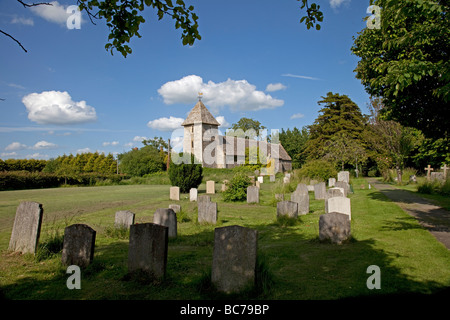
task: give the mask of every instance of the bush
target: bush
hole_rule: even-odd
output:
[[[306,162],[298,172],[299,177],[308,177],[312,179],[318,179],[323,181],[327,181],[329,177],[334,177],[337,175],[337,171],[334,165],[330,162],[322,159],[316,160],[310,160]]]
[[[191,163],[189,164],[184,163],[178,164],[171,162],[169,169],[169,178],[172,186],[178,186],[181,193],[188,193],[191,188],[198,188],[202,181],[203,177],[202,175],[203,173],[202,164],[195,164],[193,155],[191,155]],[[180,157],[184,156],[180,152]]]
[[[250,179],[244,172],[236,173],[228,184],[227,190],[223,192],[224,201],[230,202],[231,201],[241,201],[246,200],[247,194],[247,188],[251,183]]]

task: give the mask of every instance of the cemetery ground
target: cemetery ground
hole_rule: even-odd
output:
[[[261,186],[260,204],[235,203],[223,202],[219,184],[216,183],[216,192],[210,199],[218,204],[218,221],[216,225],[197,223],[197,202],[189,202],[189,194],[181,194],[180,201],[169,200],[169,185],[139,185],[84,187],[7,191],[0,192],[0,297],[8,299],[150,299],[174,300],[220,299],[225,297],[212,290],[210,281],[215,227],[238,225],[258,230],[258,272],[256,289],[226,298],[283,300],[326,299],[412,293],[431,294],[450,288],[450,252],[413,218],[373,187],[369,189],[366,179],[352,179],[354,193],[350,194],[352,215],[351,225],[352,239],[341,245],[320,242],[318,220],[324,209],[324,200],[314,200],[314,193],[310,192],[310,212],[294,221],[277,221],[273,185],[267,178]],[[181,211],[178,215],[178,237],[169,240],[166,277],[160,283],[129,277],[127,268],[128,246],[128,234],[114,231],[114,216],[116,211],[129,210],[136,214],[135,223],[151,222],[156,208],[166,208],[173,203],[181,204]],[[65,284],[69,276],[61,262],[61,253],[46,254],[45,248],[51,248],[53,239],[63,234],[65,227],[75,223],[85,223],[97,231],[93,263],[81,271],[81,290],[69,290]],[[44,210],[39,249],[37,255],[12,253],[7,250],[17,207],[21,201],[34,201],[42,203]],[[369,276],[366,269],[372,265],[379,266],[381,273],[381,289],[368,289],[366,282]],[[205,194],[206,186],[204,181],[199,188],[199,195]]]

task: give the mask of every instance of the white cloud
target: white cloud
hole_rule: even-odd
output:
[[[346,2],[348,3],[352,0],[330,0],[330,6],[334,9],[335,9],[340,6],[342,6],[340,5]]]
[[[40,124],[56,124],[60,125],[80,123],[91,122],[97,120],[96,112],[94,108],[88,105],[83,101],[75,102],[67,92],[53,91],[45,91],[41,93],[32,93],[24,97],[22,100],[28,112],[28,117],[30,120]]]
[[[293,114],[290,118],[291,119],[299,119],[304,117],[305,115],[301,113],[295,113],[297,114]]]
[[[102,146],[115,146],[119,144],[119,142],[117,141],[114,141],[110,142],[104,142],[103,141]]]
[[[18,156],[17,152],[10,152],[8,153],[1,153],[0,156],[3,158],[9,158]]]
[[[31,159],[49,159],[49,155],[46,155],[38,153],[34,153],[34,154],[25,155],[27,156],[24,158]]]
[[[310,80],[319,80],[321,79],[313,77],[300,75],[290,74],[282,74],[282,76],[289,77],[305,79]]]
[[[271,96],[261,91],[256,90],[256,87],[245,80],[235,80],[229,79],[226,81],[218,83],[211,81],[204,83],[202,78],[196,75],[190,75],[181,79],[168,82],[161,86],[158,92],[163,98],[165,104],[174,104],[176,103],[189,104],[195,103],[199,92],[203,92],[203,102],[209,107],[214,114],[218,113],[220,108],[229,105],[232,111],[252,111],[264,109],[271,109],[283,106],[284,100],[275,99]]]
[[[168,118],[164,117],[150,121],[148,122],[147,126],[153,129],[161,131],[172,131],[176,129],[181,127],[181,125],[184,120],[183,118],[178,118],[171,116]]]
[[[21,24],[31,26],[35,25],[33,19],[29,18],[20,17],[14,16],[12,20],[11,19],[11,23],[16,24]]]
[[[45,141],[39,141],[31,148],[36,150],[45,149],[51,149],[59,147],[56,144]]]
[[[275,83],[273,84],[271,83],[267,85],[266,90],[268,92],[272,92],[281,90],[285,90],[287,87],[281,83]]]
[[[22,144],[18,142],[13,142],[6,147],[5,146],[5,151],[16,151],[25,149],[28,147],[24,144]]]
[[[88,147],[80,149],[79,149],[75,152],[78,154],[89,153],[94,152]]]
[[[53,1],[49,3],[53,5],[42,5],[31,7],[30,10],[37,15],[46,20],[53,23],[59,24],[62,26],[67,26],[67,20],[71,13],[67,13],[66,10],[69,5],[64,6],[57,1]]]
[[[144,140],[148,140],[148,138],[144,136],[135,136],[133,139],[134,142],[142,142]]]
[[[214,118],[219,122],[221,128],[222,127],[228,127],[231,125],[226,121],[224,116],[218,116]]]

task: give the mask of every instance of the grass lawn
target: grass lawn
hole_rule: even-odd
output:
[[[108,233],[114,223],[115,211],[130,210],[136,213],[136,223],[151,222],[154,210],[170,205],[168,185],[138,185],[7,191],[0,192],[0,280],[1,294],[9,299],[214,299],[219,297],[209,286],[213,250],[214,228],[236,224],[258,230],[258,254],[266,279],[267,289],[235,297],[242,299],[332,299],[359,296],[409,292],[432,293],[450,285],[450,252],[411,217],[373,188],[369,191],[365,179],[353,180],[354,194],[350,194],[352,209],[352,241],[339,246],[320,242],[318,238],[318,217],[324,213],[324,200],[315,200],[310,191],[310,214],[301,217],[290,227],[276,222],[276,208],[273,204],[274,183],[262,183],[260,204],[224,203],[220,193],[213,195],[211,200],[218,202],[219,220],[217,225],[197,224],[197,204],[189,202],[189,194],[183,194],[179,203],[182,209],[178,225],[178,238],[169,240],[167,277],[161,283],[145,283],[127,278],[128,240],[113,236]],[[85,223],[97,231],[94,261],[81,275],[81,290],[69,290],[66,286],[66,267],[61,266],[61,253],[40,260],[33,256],[11,253],[7,251],[16,209],[19,203],[26,200],[41,202],[45,208],[40,243],[45,243],[56,233],[62,234],[65,226],[76,223]],[[378,265],[381,271],[381,290],[368,290],[366,269],[371,265]],[[199,195],[205,192],[205,183],[199,187]]]

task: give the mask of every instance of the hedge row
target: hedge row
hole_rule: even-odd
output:
[[[82,173],[74,176],[66,177],[54,174],[54,173],[18,171],[9,171],[11,172],[2,171],[0,174],[0,190],[13,190],[28,189],[47,188],[58,187],[65,184],[70,185],[76,185],[91,186],[102,182],[107,181],[113,184],[119,183],[123,179],[129,178],[129,176],[112,174],[86,173]]]

